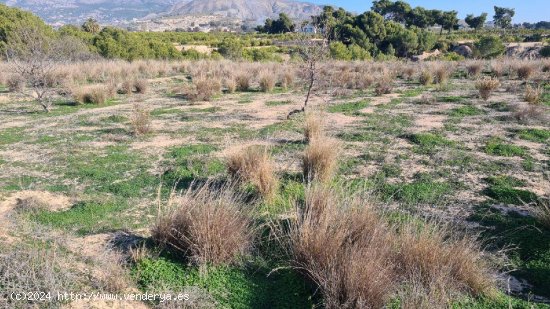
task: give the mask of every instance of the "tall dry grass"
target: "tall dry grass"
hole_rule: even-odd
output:
[[[272,198],[278,189],[278,179],[275,172],[275,166],[267,147],[251,146],[230,152],[226,159],[226,164],[228,172],[235,180],[252,184],[264,199],[268,199]]]
[[[307,190],[304,207],[298,207],[295,219],[291,220],[288,238],[281,238],[291,257],[292,265],[319,287],[326,308],[384,308],[394,295],[401,295],[403,303],[418,308],[421,304],[435,308],[445,308],[460,294],[468,294],[478,296],[493,296],[495,283],[492,271],[486,262],[478,242],[472,237],[459,237],[449,229],[428,223],[421,225],[414,221],[392,225],[370,203],[367,197],[324,186],[314,185]]]
[[[500,85],[500,83],[498,79],[494,78],[483,78],[476,81],[476,82],[475,86],[478,91],[481,98],[485,101],[487,101],[495,90],[497,90]]]
[[[320,134],[310,140],[302,156],[302,168],[304,179],[311,181],[316,181],[325,183],[331,180],[335,173],[338,166],[338,158],[340,145],[339,141],[331,137],[329,137],[323,134]]]
[[[231,186],[214,188],[212,183],[208,183],[196,188],[191,188],[182,195],[172,198],[165,209],[160,209],[158,217],[151,231],[152,238],[158,243],[166,246],[179,253],[191,263],[201,266],[238,264],[250,251],[253,245],[255,231],[252,222],[241,197],[235,193]]]

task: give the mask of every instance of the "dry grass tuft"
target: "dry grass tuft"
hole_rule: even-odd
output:
[[[153,239],[158,243],[163,244],[182,254],[189,262],[199,266],[236,264],[240,262],[242,257],[248,254],[252,247],[254,236],[254,231],[251,220],[245,209],[240,197],[235,194],[231,187],[213,188],[210,182],[194,190],[190,189],[175,202],[170,202],[167,208],[160,210],[157,220],[151,231]]]
[[[383,75],[375,86],[375,93],[378,97],[384,94],[388,94],[392,92],[394,86],[392,77],[387,75]]]
[[[76,287],[76,279],[72,276],[77,275],[69,270],[65,266],[70,265],[69,261],[65,258],[62,251],[57,243],[41,243],[35,242],[31,244],[20,243],[13,247],[3,247],[0,256],[0,284],[1,288],[0,307],[5,308],[40,308],[45,304],[39,300],[19,301],[14,301],[10,300],[9,295],[13,293],[21,293],[25,291],[31,292],[35,291],[53,295],[57,295],[58,292],[67,290]],[[55,296],[52,301],[48,305],[55,308],[61,305],[60,301]]]
[[[534,210],[534,215],[538,222],[545,227],[545,228],[550,229],[550,194],[546,194],[548,195],[544,198],[542,198],[536,207],[535,212]]]
[[[209,101],[214,96],[221,93],[221,88],[222,86],[220,80],[216,78],[203,76],[200,76],[193,79],[193,85],[184,89],[185,95],[187,99],[193,102],[202,101]]]
[[[438,84],[446,84],[448,81],[453,69],[451,66],[440,64],[441,65],[436,65],[434,69],[434,73],[435,79],[434,77],[434,82]]]
[[[479,92],[480,97],[484,100],[487,101],[490,97],[493,92],[500,86],[500,83],[498,79],[494,78],[482,78],[484,79],[479,79],[476,83],[476,88]]]
[[[323,135],[324,133],[324,126],[322,118],[319,112],[309,112],[305,114],[304,129],[304,139],[308,142]]]
[[[7,85],[9,91],[12,92],[20,92],[24,89],[25,85],[25,81],[24,80],[20,75],[16,74],[12,74],[6,81],[6,87]]]
[[[266,72],[260,75],[259,85],[262,92],[272,92],[275,86],[275,78],[272,73]]]
[[[471,77],[478,77],[481,73],[483,69],[484,65],[483,63],[478,61],[474,61],[466,65],[467,74]]]
[[[133,87],[135,89],[136,93],[143,94],[147,93],[147,92],[149,88],[149,84],[148,80],[144,79],[139,79],[134,82]]]
[[[79,88],[75,91],[72,92],[74,100],[79,104],[94,104],[101,105],[106,103],[109,94],[109,90],[107,86],[103,85],[94,85],[91,86]]]
[[[223,84],[228,94],[229,93],[233,93],[236,91],[237,85],[235,79],[231,77],[224,79]]]
[[[304,178],[310,181],[317,181],[325,183],[331,180],[334,175],[338,165],[338,157],[340,144],[336,139],[323,135],[319,135],[309,141],[309,144],[304,151],[302,158],[302,167]]]
[[[526,63],[522,64],[520,64],[516,67],[516,71],[519,79],[526,80],[528,79],[532,76],[535,71],[535,67],[533,65]]]
[[[289,250],[294,266],[304,271],[306,276],[318,286],[323,294],[325,308],[382,308],[387,303],[394,289],[394,281],[393,266],[389,257],[391,245],[386,241],[387,225],[358,199],[340,199],[335,191],[319,186],[314,186],[306,191],[306,202],[304,208],[297,211],[297,218],[290,228],[290,241]]]
[[[519,122],[524,124],[539,123],[543,124],[549,122],[550,118],[547,111],[544,107],[539,104],[530,104],[525,107],[520,106],[516,107],[513,113],[512,117]]]
[[[420,74],[419,79],[420,84],[424,85],[425,86],[430,85],[433,81],[433,76],[432,72],[428,69],[424,69]]]
[[[271,199],[275,194],[278,187],[278,180],[275,173],[275,166],[271,157],[266,147],[251,146],[246,148],[235,151],[229,154],[226,160],[226,163],[229,174],[235,179],[239,181],[252,184],[264,199]]]
[[[133,92],[134,86],[132,81],[130,80],[126,80],[124,81],[123,81],[118,91],[119,94],[132,94]]]
[[[280,80],[280,84],[282,88],[286,90],[289,89],[293,88],[295,78],[293,73],[289,72],[285,72],[281,75]]]
[[[242,73],[238,75],[237,75],[235,81],[236,79],[237,89],[239,91],[247,91],[250,87],[250,74],[246,73]]]
[[[436,308],[443,308],[459,293],[492,296],[494,283],[492,273],[484,260],[477,241],[469,237],[457,238],[447,229],[430,224],[419,225],[418,220],[393,226],[388,224],[382,216],[368,204],[369,197],[359,196],[317,185],[313,185],[306,192],[305,205],[297,209],[296,219],[291,222],[287,246],[294,266],[300,270],[319,287],[322,293],[326,308],[383,308],[395,294],[401,294],[405,304],[429,304]]]
[[[134,104],[132,113],[130,117],[130,121],[132,128],[133,133],[137,136],[144,135],[152,131],[150,111],[139,104]]]
[[[525,89],[524,100],[531,104],[539,104],[541,101],[543,93],[544,90],[543,90],[542,86],[538,85],[540,86],[532,87],[531,85],[527,85]]]

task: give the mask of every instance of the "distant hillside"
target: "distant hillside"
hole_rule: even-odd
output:
[[[0,0],[0,2],[9,6],[18,7],[33,12],[51,24],[80,24],[90,17],[94,18],[103,24],[117,24],[126,23],[134,19],[152,19],[165,16],[208,15],[220,15],[234,19],[261,22],[269,17],[276,17],[280,12],[284,12],[294,19],[306,19],[313,15],[318,14],[322,9],[318,6],[313,4],[288,0],[160,0],[33,0]]]
[[[168,11],[179,0],[0,0],[0,3],[4,3],[9,6],[19,7],[37,14],[47,22],[51,24],[80,24],[88,18],[92,17],[104,24],[114,24],[130,20],[134,18],[141,18],[149,14],[164,12]]]
[[[262,22],[267,18],[271,18],[276,17],[279,13],[284,12],[294,19],[308,19],[310,16],[319,14],[322,10],[321,7],[314,4],[289,0],[191,0],[188,0],[175,4],[167,14],[174,15],[212,15],[217,14],[232,18]]]

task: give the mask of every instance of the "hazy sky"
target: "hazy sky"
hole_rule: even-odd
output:
[[[458,10],[460,18],[464,18],[468,14],[472,13],[477,15],[482,12],[489,12],[488,20],[492,20],[494,14],[493,5],[516,8],[516,14],[514,18],[514,22],[523,22],[550,21],[550,0],[451,0],[409,0],[410,6],[422,6],[429,9]],[[370,9],[372,2],[371,0],[309,0],[309,2],[320,4],[329,4],[338,7],[342,7],[348,10],[360,13]]]

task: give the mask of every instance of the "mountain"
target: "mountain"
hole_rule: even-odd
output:
[[[182,16],[189,15],[222,15],[226,17],[262,22],[267,18],[275,18],[282,12],[287,14],[291,19],[308,19],[310,16],[319,14],[322,10],[321,7],[314,4],[289,0],[191,0],[187,0],[176,4],[166,13],[170,15],[178,15]]]
[[[159,13],[168,11],[175,4],[179,2],[178,0],[0,0],[0,2],[10,6],[18,7],[32,12],[39,16],[47,22],[51,24],[80,24],[90,17],[94,18],[103,24],[115,24],[131,20],[135,18],[141,18],[152,13]]]
[[[153,20],[160,18],[177,16],[181,19],[191,15],[195,18],[199,16],[214,18],[220,18],[220,16],[234,20],[262,23],[265,19],[277,17],[279,13],[284,12],[294,19],[307,19],[311,16],[321,12],[321,7],[313,4],[288,0],[146,0],[0,0],[0,2],[10,6],[18,7],[32,12],[44,19],[47,23],[55,25],[72,24],[81,24],[90,17],[96,19],[102,24],[127,24],[134,19]]]

